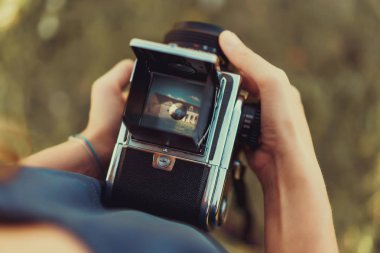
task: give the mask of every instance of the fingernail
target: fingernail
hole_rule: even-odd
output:
[[[234,33],[230,31],[226,31],[224,32],[223,33],[223,39],[222,41],[226,49],[230,50],[242,44],[242,42],[235,33]]]

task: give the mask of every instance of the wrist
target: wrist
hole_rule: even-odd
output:
[[[93,131],[89,130],[91,129],[86,128],[81,134],[89,140],[89,141],[92,145],[94,149],[94,150],[100,159],[102,164],[103,168],[107,168],[111,157],[113,148],[113,143],[110,137],[106,135],[99,132]]]
[[[264,196],[266,252],[333,252],[326,249],[336,248],[336,246],[332,215],[332,211],[323,178],[318,165],[308,164],[307,168],[300,169],[305,171],[296,173],[292,172],[287,174],[285,168],[279,167],[275,177],[267,181],[267,185],[263,187]],[[284,249],[273,248],[273,241],[276,241],[280,245],[284,245]],[[289,241],[295,241],[295,245],[289,245]]]
[[[270,152],[269,162],[265,163],[265,168],[260,168],[260,180],[265,191],[270,190],[275,186],[279,186],[288,188],[292,188],[300,184],[317,182],[324,186],[323,176],[317,159],[314,152],[309,150],[306,148],[293,142],[292,146],[280,149]]]
[[[279,156],[274,159],[274,168],[267,169],[271,173],[263,180],[262,185],[265,198],[271,202],[277,202],[281,205],[286,203],[288,205],[299,205],[299,203],[304,203],[305,205],[314,206],[314,208],[322,207],[322,209],[328,208],[330,211],[330,206],[327,192],[323,176],[316,157],[308,157],[307,154],[301,154],[304,152],[297,152],[298,156],[296,156],[289,154],[286,156]]]

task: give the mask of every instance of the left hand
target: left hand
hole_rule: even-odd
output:
[[[109,71],[94,82],[91,93],[91,102],[88,125],[82,133],[82,134],[89,139],[100,158],[104,166],[107,167],[111,157],[113,148],[115,144],[121,122],[122,116],[126,101],[126,93],[123,91],[129,82],[130,77],[133,67],[133,61],[128,59],[120,62]]]

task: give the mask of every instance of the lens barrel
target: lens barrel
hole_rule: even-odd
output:
[[[224,29],[215,25],[199,22],[188,21],[176,23],[170,31],[165,35],[164,42],[168,44],[172,43],[176,44],[181,47],[190,48],[195,50],[199,50],[216,54],[219,58],[220,61],[219,64],[222,70],[227,70],[228,68],[229,62],[219,46],[219,42],[218,40],[220,33],[224,31]]]

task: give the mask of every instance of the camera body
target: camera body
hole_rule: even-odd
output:
[[[226,217],[228,202],[228,190],[231,177],[231,167],[236,149],[236,140],[239,134],[241,139],[259,138],[257,131],[252,131],[252,126],[259,124],[259,108],[244,108],[245,97],[240,94],[241,79],[239,75],[220,70],[220,58],[214,53],[180,47],[176,44],[164,44],[137,39],[132,39],[130,44],[137,58],[131,77],[129,96],[115,147],[106,179],[107,185],[106,199],[110,205],[116,207],[136,209],[156,215],[188,223],[207,230],[222,224]]]

